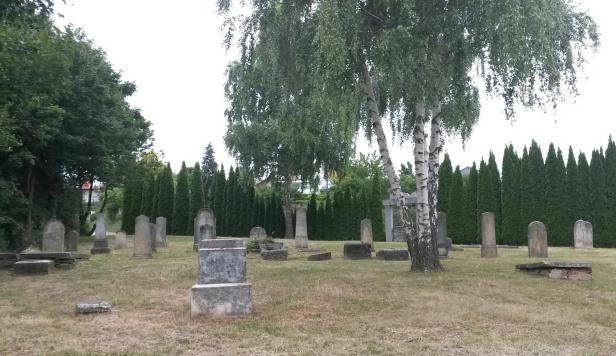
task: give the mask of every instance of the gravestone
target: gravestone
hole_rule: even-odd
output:
[[[405,233],[403,226],[395,226],[392,228],[393,240],[395,242],[406,242]]]
[[[112,306],[110,302],[99,300],[94,301],[88,301],[76,303],[75,310],[76,314],[87,314],[106,313],[112,311]]]
[[[532,221],[528,226],[528,250],[530,258],[548,258],[548,240],[547,233],[545,225],[541,222],[537,221]]]
[[[150,232],[150,237],[152,241],[151,244],[152,250],[153,252],[157,252],[157,244],[156,242],[157,228],[156,224],[150,222],[149,224]]]
[[[121,249],[126,248],[127,242],[127,237],[125,232],[123,231],[118,231],[115,236],[114,245],[114,249]]]
[[[44,275],[48,274],[54,267],[54,261],[50,260],[34,259],[32,260],[24,260],[16,262],[13,266],[15,274],[22,275]]]
[[[313,253],[309,255],[308,254],[307,260],[310,261],[318,261],[331,260],[332,256],[331,257],[331,252],[325,251],[321,252]]]
[[[200,248],[200,241],[204,239],[216,239],[216,219],[213,210],[208,208],[204,209],[200,209],[193,221],[194,225],[193,246],[193,250],[196,251]]]
[[[135,220],[135,232],[133,248],[133,257],[142,258],[152,258],[152,239],[150,236],[150,225],[149,218],[143,215],[139,215]]]
[[[78,251],[78,247],[79,233],[75,230],[71,230],[66,233],[64,242],[65,244],[65,250],[70,252],[74,251]]]
[[[306,209],[302,207],[296,207],[296,221],[295,242],[296,248],[300,249],[304,249],[308,248],[308,237],[307,228]]]
[[[448,257],[448,250],[449,252],[447,237],[448,232],[447,229],[447,214],[442,212],[438,212],[437,217],[437,246],[439,257],[444,258]]]
[[[485,212],[481,214],[481,237],[482,241],[481,248],[481,257],[491,258],[498,257],[496,241],[495,220],[494,213],[490,212]]]
[[[373,250],[373,241],[372,224],[370,219],[364,219],[362,220],[361,221],[361,242],[364,244],[369,245]]]
[[[287,248],[284,248],[280,249],[274,249],[270,250],[264,249],[260,251],[260,254],[263,260],[278,260],[282,261],[282,260],[286,261],[288,257],[288,252]]]
[[[345,259],[371,259],[371,251],[370,246],[360,243],[350,242],[352,243],[345,243],[343,249],[343,254]]]
[[[377,251],[376,255],[378,259],[394,261],[402,261],[409,260],[409,253],[408,249],[398,249],[390,248],[388,249],[384,249]]]
[[[106,233],[105,216],[103,213],[98,213],[96,223],[95,236],[94,245],[91,250],[91,254],[110,253],[110,250]]]
[[[197,283],[191,288],[191,318],[202,315],[209,316],[239,315],[251,313],[251,284],[246,281],[246,252],[242,240],[234,239],[202,240],[198,256],[198,274]]]
[[[250,230],[249,234],[251,239],[254,239],[258,241],[263,241],[267,239],[267,234],[265,229],[261,227],[254,227]]]
[[[563,279],[579,281],[587,281],[592,279],[592,262],[559,262],[541,261],[543,262],[515,265],[518,271],[536,274],[555,279]]]
[[[582,248],[593,249],[593,228],[591,223],[587,221],[581,220],[577,220],[574,225],[574,248]]]
[[[167,247],[167,235],[166,231],[167,219],[164,217],[160,216],[156,218],[156,240],[157,246],[163,247]]]
[[[43,234],[42,247],[42,251],[49,252],[64,252],[64,246],[65,228],[63,223],[59,220],[53,219],[46,223],[44,229]]]

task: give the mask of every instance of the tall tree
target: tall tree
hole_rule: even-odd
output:
[[[581,219],[589,221],[592,219],[592,201],[590,181],[590,168],[586,157],[584,153],[580,152],[578,157],[577,176],[577,186],[575,191],[577,204],[577,219]]]
[[[173,179],[173,173],[169,163],[167,163],[166,167],[162,170],[160,180],[158,205],[158,213],[167,219],[167,233],[172,233],[174,205],[175,197],[175,189]]]
[[[478,222],[479,218],[478,201],[478,182],[479,178],[475,162],[470,168],[468,180],[465,189],[465,194],[464,198],[465,202],[465,226],[463,243],[477,243],[479,240],[479,233]]]
[[[191,210],[189,216],[189,230],[188,234],[191,235],[194,233],[194,225],[190,222],[196,217],[199,210],[205,207],[205,201],[203,185],[202,171],[200,166],[198,162],[196,162],[190,176],[190,203]]]
[[[566,187],[565,191],[567,195],[567,200],[566,204],[567,208],[567,222],[566,226],[572,228],[575,221],[578,219],[579,209],[577,198],[578,181],[577,172],[577,165],[573,150],[571,146],[569,146],[567,162],[566,167]]]
[[[191,219],[190,217],[191,207],[189,187],[188,174],[185,163],[183,160],[181,168],[177,176],[177,180],[174,203],[172,223],[172,233],[176,235],[188,235],[190,228],[189,229]]]
[[[551,245],[558,246],[567,246],[571,244],[570,240],[572,230],[568,223],[566,201],[566,173],[562,153],[559,148],[557,153],[553,144],[550,144],[545,163],[545,214],[546,218],[545,222],[551,241]]]
[[[501,179],[497,164],[495,158],[494,153],[490,150],[489,157],[487,166],[489,174],[489,185],[491,193],[493,196],[492,201],[493,207],[493,211],[495,215],[495,222],[496,234],[497,238],[501,236],[500,232],[501,230],[501,208],[502,204],[501,199]]]
[[[606,187],[605,186],[606,194],[606,205],[605,228],[604,233],[610,240],[610,247],[613,247],[616,242],[616,145],[610,134],[605,152],[605,164],[604,168],[606,180],[605,179]]]
[[[448,236],[452,238],[452,240],[458,243],[462,241],[464,237],[465,209],[463,178],[459,166],[457,166],[452,176],[449,199],[449,204],[447,216]]]
[[[593,150],[590,165],[590,188],[591,210],[591,221],[593,225],[593,238],[595,243],[599,246],[608,246],[607,236],[605,234],[605,220],[607,204],[606,191],[605,174],[603,164],[604,159],[602,154],[603,153],[597,150]]]
[[[449,202],[449,198],[452,182],[451,184],[453,174],[452,165],[448,154],[446,153],[438,171],[439,177],[438,205],[438,210],[447,213],[448,211]]]
[[[208,202],[208,206],[212,206],[210,200],[212,200],[211,194],[211,190],[213,186],[216,173],[218,170],[218,165],[215,159],[215,153],[211,143],[208,143],[203,155],[201,167],[203,171],[202,176],[204,188],[204,199]]]
[[[501,242],[506,244],[517,245],[519,241],[520,225],[521,225],[520,214],[520,188],[519,165],[519,159],[512,145],[505,147],[502,166],[502,202],[501,235]]]
[[[526,227],[531,221],[545,221],[545,167],[541,150],[537,143],[533,140],[529,149],[526,161],[523,156],[522,190],[523,194],[522,205],[523,223]]]

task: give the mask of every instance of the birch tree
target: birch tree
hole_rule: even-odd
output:
[[[227,16],[227,44],[237,33],[242,55],[239,63],[250,63],[267,47],[266,58],[285,59],[266,78],[272,85],[269,92],[253,92],[253,99],[263,101],[278,98],[277,93],[291,87],[294,95],[286,95],[287,109],[304,110],[334,125],[348,122],[348,117],[332,112],[332,108],[345,108],[349,114],[354,113],[370,138],[376,139],[384,170],[390,184],[390,193],[398,205],[411,256],[411,271],[432,271],[441,269],[436,250],[438,172],[444,134],[458,134],[464,139],[468,138],[479,114],[479,93],[470,74],[478,72],[488,94],[503,98],[506,117],[512,117],[518,104],[525,106],[540,106],[558,101],[563,93],[576,91],[577,68],[583,59],[584,48],[597,45],[598,37],[594,21],[567,0],[497,1],[478,1],[306,0],[302,1],[256,0],[243,2],[249,11],[247,16],[231,16],[232,0],[218,0],[219,10]],[[383,119],[388,119],[394,133],[404,140],[413,140],[416,175],[417,205],[414,220],[404,204],[399,178],[394,168],[383,126]],[[263,111],[251,112],[241,99],[230,101],[231,111],[241,110],[246,117],[253,117]],[[281,120],[298,126],[304,119],[290,114]],[[307,80],[298,80],[297,73],[302,73]]]

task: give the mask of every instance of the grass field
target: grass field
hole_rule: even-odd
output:
[[[585,260],[593,262],[593,282],[571,282],[526,275],[515,271],[513,265],[529,261],[526,248],[501,250],[497,259],[480,259],[478,248],[452,253],[453,258],[443,261],[446,271],[432,274],[410,273],[408,262],[389,262],[377,260],[350,261],[342,259],[342,242],[310,242],[311,248],[322,248],[334,252],[332,261],[310,262],[292,248],[287,262],[263,261],[256,255],[248,255],[248,279],[252,282],[253,314],[245,318],[190,319],[189,291],[196,279],[196,255],[192,250],[192,237],[170,237],[170,248],[161,248],[152,260],[131,260],[132,249],[113,251],[112,255],[95,255],[72,270],[55,272],[49,276],[19,277],[0,270],[0,355],[109,353],[118,354],[300,354],[304,355],[361,354],[470,354],[603,355],[616,354],[616,250],[604,249],[581,251],[565,248],[550,248],[550,260]],[[100,297],[113,303],[113,312],[106,315],[74,316],[75,302]],[[392,247],[397,244],[376,243],[376,248]],[[82,243],[79,248],[87,252],[91,244]]]

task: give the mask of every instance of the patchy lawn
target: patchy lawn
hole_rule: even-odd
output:
[[[115,251],[110,255],[96,255],[69,271],[57,271],[48,276],[18,277],[0,270],[0,355],[105,353],[126,354],[300,354],[306,355],[357,354],[512,354],[563,355],[616,354],[616,250],[604,249],[582,251],[565,248],[550,248],[550,260],[585,260],[593,262],[593,282],[577,282],[553,280],[516,272],[513,265],[529,261],[526,248],[500,250],[498,259],[481,259],[479,248],[452,253],[453,258],[443,261],[446,271],[432,274],[409,273],[409,262],[392,262],[376,260],[350,261],[342,259],[342,242],[310,242],[310,247],[333,251],[332,261],[309,262],[291,247],[288,262],[264,261],[254,254],[248,255],[248,279],[252,283],[253,313],[250,317],[212,320],[190,320],[189,289],[196,281],[196,253],[192,252],[192,237],[169,237],[170,248],[161,248],[152,260],[131,260],[132,248]],[[75,302],[100,297],[113,303],[113,313],[106,315],[74,316]],[[378,249],[402,244],[376,243]],[[91,244],[83,243],[80,248],[87,252]]]

